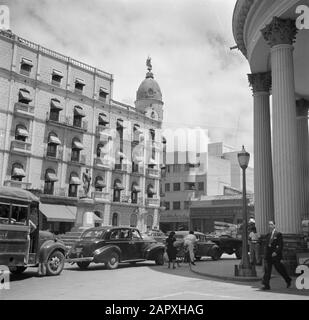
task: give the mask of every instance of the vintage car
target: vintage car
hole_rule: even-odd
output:
[[[157,241],[158,242],[166,244],[165,243],[167,237],[166,234],[161,231],[162,230],[153,229],[151,230],[149,230],[144,233],[142,233],[142,237],[145,239],[150,238],[151,240],[151,238]]]
[[[227,235],[223,235],[216,237],[208,235],[206,235],[207,239],[215,243],[219,246],[221,252],[220,256],[224,253],[228,254],[230,255],[235,253],[237,259],[241,259],[242,255],[242,240],[238,238],[235,238],[231,236]]]
[[[19,188],[4,187],[0,187],[0,265],[8,266],[11,273],[18,274],[24,272],[29,267],[39,267],[39,274],[52,276],[59,275],[63,269],[65,260],[65,255],[67,250],[63,242],[57,239],[54,235],[49,232],[39,230],[40,223],[39,204],[39,199],[30,192]]]
[[[205,234],[204,234],[200,232],[194,232],[195,237],[196,236],[197,240],[194,251],[195,253],[195,258],[196,260],[200,260],[203,256],[210,256],[213,260],[217,260],[221,258],[220,248],[213,242],[207,239]],[[181,242],[180,243],[179,247],[183,241],[184,243],[184,239],[189,233],[189,231],[175,231],[175,235],[177,242]]]
[[[87,229],[81,236],[79,240],[72,247],[68,253],[67,258],[67,262],[76,263],[82,269],[86,269],[90,263],[104,263],[108,269],[116,269],[120,263],[127,262],[134,264],[134,263],[152,259],[158,265],[164,265],[164,258],[163,260],[165,246],[151,239],[143,239],[138,229],[130,227],[115,227],[105,226],[101,227]]]

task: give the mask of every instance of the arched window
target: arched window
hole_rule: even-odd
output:
[[[54,183],[59,180],[58,179],[56,175],[55,170],[51,169],[47,169],[45,175],[44,193],[44,194],[48,194],[53,195],[54,193]]]
[[[153,216],[152,215],[148,215],[147,218],[146,222],[147,224],[147,229],[152,229],[153,225]]]
[[[135,181],[132,185],[131,190],[131,203],[137,203],[138,197],[138,193],[141,192],[141,189]]]
[[[12,180],[17,181],[22,181],[22,180],[26,175],[22,164],[18,163],[14,163],[12,166],[11,177]]]
[[[109,122],[105,113],[100,113],[98,117],[98,124],[101,126],[107,126],[105,125],[109,124]]]
[[[130,227],[137,227],[137,216],[136,214],[132,214],[130,218]]]
[[[112,220],[112,226],[118,226],[118,213],[113,213]]]
[[[51,100],[50,109],[50,115],[49,119],[53,121],[59,122],[59,115],[61,110],[63,110],[63,109],[59,100],[57,99],[53,99]]]
[[[75,162],[79,162],[80,160],[80,152],[83,148],[83,146],[79,139],[78,138],[74,138],[72,141],[72,146],[71,161]]]
[[[153,198],[154,194],[156,193],[153,186],[150,184],[149,184],[147,188],[147,197],[149,198]]]
[[[102,192],[103,188],[107,187],[106,186],[106,183],[105,185],[103,178],[101,176],[97,176],[95,180],[95,190],[98,191]]]
[[[105,152],[104,153],[105,149],[104,151],[105,144],[103,143],[99,143],[97,146],[97,157],[99,158],[104,156]]]
[[[77,195],[78,187],[81,183],[80,179],[77,173],[76,172],[72,172],[70,176],[69,187],[69,197],[77,197]]]
[[[83,110],[80,106],[75,106],[74,110],[73,125],[75,127],[81,128],[82,126],[82,118],[85,117],[85,114]]]
[[[53,133],[53,132],[49,134],[48,139],[47,156],[56,158],[55,157],[57,156],[57,148],[61,143],[61,142],[55,133]]]
[[[114,184],[113,201],[116,202],[120,202],[121,198],[121,191],[125,188],[122,185],[121,181],[118,179],[116,180],[115,180]]]
[[[26,141],[29,136],[28,130],[27,129],[24,125],[20,124],[19,123],[16,127],[15,134],[15,140],[26,142]]]

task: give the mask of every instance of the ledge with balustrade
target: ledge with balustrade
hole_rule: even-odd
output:
[[[160,176],[160,171],[159,169],[151,168],[146,168],[146,174],[147,176],[159,178]]]
[[[34,118],[34,106],[29,105],[24,103],[18,102],[16,102],[14,108],[14,114],[24,117],[29,118]]]
[[[24,154],[29,155],[31,154],[31,149],[32,145],[31,143],[18,140],[15,140],[11,141],[11,149],[10,149],[12,153]]]
[[[46,122],[50,124],[58,126],[62,126],[69,127],[69,128],[80,132],[84,132],[88,130],[88,122],[85,120],[82,121],[80,126],[78,125],[74,125],[73,118],[74,117],[68,116],[59,115],[58,119],[54,118],[51,118],[50,114],[48,111],[46,117]]]
[[[67,160],[69,164],[73,165],[77,165],[82,166],[86,164],[86,154],[80,154],[79,158],[72,158],[71,155],[72,154],[70,150],[68,153],[68,157],[67,159],[69,160]]]
[[[160,207],[160,199],[154,198],[146,198],[145,200],[146,206],[153,207]]]
[[[94,160],[94,167],[98,168],[99,169],[110,170],[112,169],[112,165],[110,160],[109,159],[105,159],[100,157],[96,157]]]
[[[4,186],[11,187],[19,188],[24,189],[29,189],[31,187],[31,183],[24,182],[22,181],[11,180],[8,180],[4,181]]]
[[[81,69],[105,78],[109,80],[113,80],[113,75],[101,70],[79,61],[41,46],[37,44],[25,39],[18,36],[9,31],[0,30],[0,37],[4,37],[13,41],[19,45],[24,46],[32,50],[65,62]]]

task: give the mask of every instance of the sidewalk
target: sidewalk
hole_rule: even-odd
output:
[[[222,280],[241,281],[250,282],[257,281],[261,281],[263,274],[263,267],[259,266],[256,267],[257,277],[237,277],[234,275],[235,265],[239,265],[240,260],[236,259],[227,258],[223,258],[217,261],[207,260],[198,261],[194,267],[192,264],[191,268],[192,272],[208,277],[221,279]]]
[[[240,260],[233,258],[230,256],[226,256],[217,261],[213,261],[207,258],[207,259],[200,261],[195,261],[196,265],[191,266],[191,272],[210,278],[217,279],[223,281],[228,281],[237,283],[241,283],[244,285],[248,285],[254,288],[259,290],[262,286],[261,282],[264,272],[262,266],[257,266],[256,269],[257,273],[257,277],[235,277],[234,272],[235,265],[240,265]],[[309,297],[309,290],[298,290],[295,286],[295,277],[292,277],[292,284],[291,288],[287,289],[284,281],[278,273],[274,269],[272,273],[271,281],[270,283],[271,287],[271,291],[266,292],[276,292],[286,294],[291,294]]]

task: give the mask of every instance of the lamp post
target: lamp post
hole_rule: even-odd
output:
[[[245,277],[252,277],[256,276],[256,272],[255,267],[250,264],[248,252],[248,225],[246,193],[246,174],[245,172],[248,166],[250,158],[250,154],[245,150],[244,146],[242,146],[242,151],[238,155],[238,161],[241,168],[243,172],[243,220],[242,227],[243,225],[242,236],[242,257],[241,262],[239,266],[235,266],[235,275]]]

